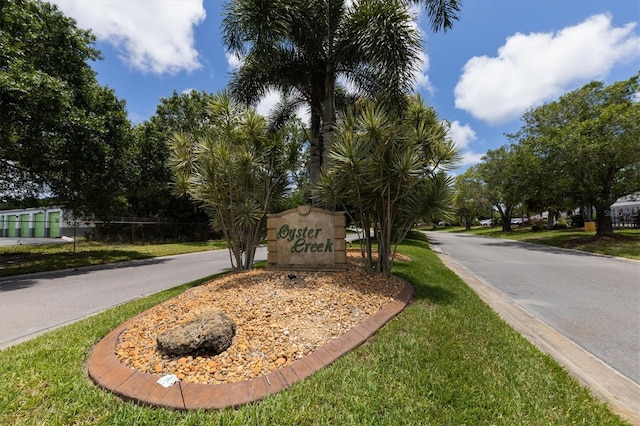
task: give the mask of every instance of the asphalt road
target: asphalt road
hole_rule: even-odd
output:
[[[231,267],[228,250],[217,250],[184,255],[171,256],[104,266],[4,278],[0,279],[0,349],[16,344],[58,327],[78,320],[105,310],[113,306],[201,278],[228,270]],[[257,261],[266,259],[266,247],[260,247],[255,255]]]
[[[432,245],[460,264],[486,284],[500,291],[528,312],[636,383],[640,383],[640,262],[506,240],[451,233],[429,232],[428,237]]]

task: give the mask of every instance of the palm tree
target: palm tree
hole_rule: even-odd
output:
[[[207,129],[199,134],[175,133],[171,141],[171,153],[169,164],[174,175],[174,192],[179,195],[188,195],[207,210],[213,219],[213,225],[224,233],[228,245],[232,264],[236,270],[252,269],[256,248],[263,235],[266,214],[274,211],[274,205],[288,189],[288,173],[295,165],[300,153],[300,146],[297,140],[291,140],[283,131],[269,132],[267,121],[254,110],[246,108],[224,93],[214,97],[209,106],[211,121]]]
[[[352,109],[338,121],[335,143],[328,154],[333,164],[331,169],[322,173],[316,188],[318,196],[325,201],[345,208],[364,231],[363,257],[369,270],[381,273],[390,273],[394,249],[418,219],[427,219],[444,214],[449,209],[451,178],[447,177],[443,170],[457,160],[458,155],[451,140],[446,137],[446,129],[433,110],[425,106],[419,97],[410,99],[410,107],[400,116],[373,102],[364,102],[356,109]],[[378,260],[374,269],[370,229],[374,230],[378,248]]]
[[[246,102],[255,102],[270,89],[278,89],[289,94],[309,107],[311,118],[311,160],[310,177],[314,183],[322,162],[320,139],[321,134],[324,152],[330,150],[336,117],[336,90],[338,78],[342,78],[361,94],[400,105],[410,87],[420,48],[419,33],[413,25],[407,1],[398,0],[363,0],[350,4],[344,0],[273,0],[269,1],[237,0],[226,4],[224,9],[223,36],[225,44],[243,57],[243,63],[230,84],[232,93]],[[426,7],[434,30],[450,28],[459,8],[457,0],[422,0]]]

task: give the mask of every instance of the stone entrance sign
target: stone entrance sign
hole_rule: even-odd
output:
[[[276,214],[267,215],[268,267],[273,268],[320,270],[346,270],[346,258],[345,231],[346,221],[345,212],[334,212],[312,207],[307,205]]]

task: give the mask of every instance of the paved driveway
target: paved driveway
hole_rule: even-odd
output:
[[[69,239],[57,238],[26,238],[4,237],[0,237],[0,247],[6,246],[25,245],[34,245],[53,244],[57,244],[72,243],[73,241]]]
[[[468,235],[429,232],[428,236],[433,250],[438,253],[441,260],[458,275],[513,328],[562,365],[581,383],[632,424],[640,426],[640,262],[606,257],[512,241],[479,237]]]
[[[72,270],[4,278],[0,279],[0,349],[26,340],[47,331],[97,313],[119,304],[201,278],[228,270],[230,266],[229,254],[227,250],[216,250],[185,255],[171,256],[104,266],[83,268]],[[260,247],[255,255],[257,261],[266,259],[266,247]]]
[[[439,233],[427,233],[433,244],[486,283],[502,292],[526,310],[637,383],[640,383],[640,262],[542,246],[508,240],[480,237],[463,234]]]

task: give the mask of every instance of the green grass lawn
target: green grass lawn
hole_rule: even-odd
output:
[[[132,316],[197,284],[193,283],[131,302],[0,352],[0,425],[66,424],[137,425],[496,425],[615,425],[626,424],[593,397],[548,356],[543,354],[506,324],[430,251],[425,241],[408,240],[401,247],[401,252],[411,256],[412,262],[396,262],[393,272],[412,282],[416,288],[415,300],[400,314],[365,344],[285,391],[256,403],[234,409],[183,412],[140,406],[121,400],[91,383],[85,370],[85,363],[93,345],[111,330]]]
[[[463,227],[448,227],[439,229],[445,232],[462,232],[477,235],[523,241],[532,243],[579,250],[593,253],[630,258],[631,259],[640,259],[640,229],[634,229],[614,230],[615,237],[596,238],[595,233],[569,229],[568,230],[532,231],[530,227],[515,228],[510,232],[502,232],[501,227],[473,227],[468,231]]]
[[[145,259],[153,257],[190,253],[199,251],[226,248],[226,242],[222,241],[197,242],[166,244],[113,244],[90,241],[81,241],[76,244],[75,251],[73,243],[66,243],[32,246],[28,245],[0,247],[0,277],[7,276],[64,269],[134,260]]]

